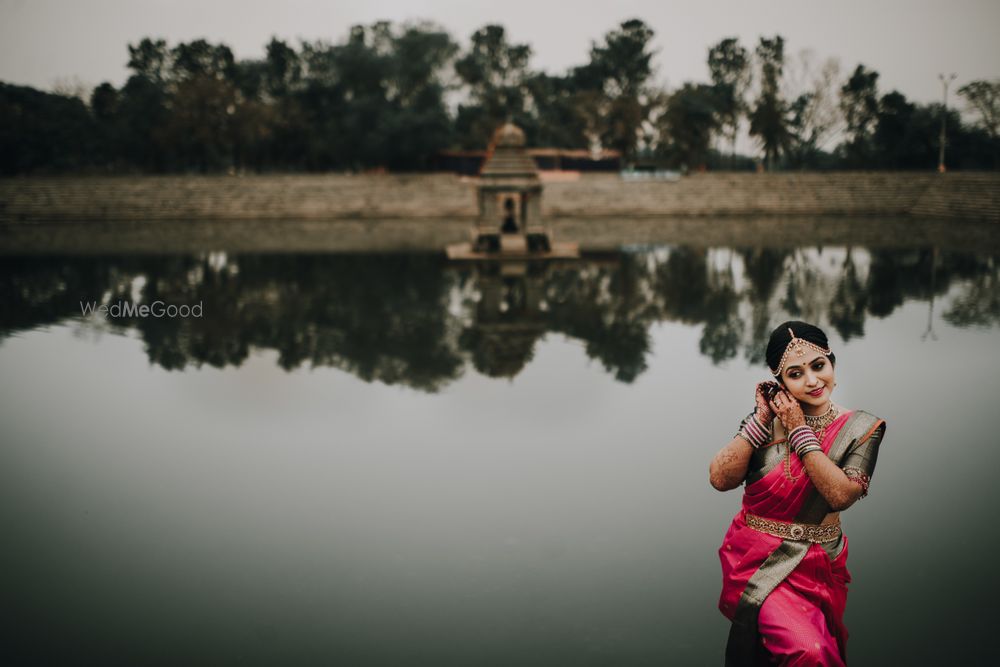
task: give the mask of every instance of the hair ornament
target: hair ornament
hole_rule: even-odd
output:
[[[795,336],[793,329],[789,328],[790,340],[785,349],[779,362],[777,369],[770,369],[772,373],[775,377],[779,377],[783,371],[788,360],[793,357],[795,360],[799,360],[806,355],[808,348],[821,354],[827,355],[831,354],[831,349],[827,348],[823,348],[807,340]]]

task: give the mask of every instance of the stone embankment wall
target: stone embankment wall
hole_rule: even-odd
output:
[[[475,179],[461,179],[449,174],[418,175],[317,175],[165,177],[71,177],[0,179],[0,225],[34,221],[82,222],[86,221],[215,220],[357,220],[426,219],[471,220],[476,216]],[[626,218],[690,216],[903,216],[1000,222],[1000,173],[953,172],[941,175],[934,173],[836,172],[828,173],[712,173],[691,175],[678,181],[624,181],[615,174],[584,175],[577,180],[546,182],[542,213],[548,218]]]

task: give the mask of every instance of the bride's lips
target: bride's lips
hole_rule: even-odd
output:
[[[812,392],[807,392],[810,396],[814,397],[818,397],[822,395],[823,391],[825,390],[825,386],[821,387],[816,390]]]

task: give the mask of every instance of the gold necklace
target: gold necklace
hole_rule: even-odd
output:
[[[804,415],[806,424],[815,434],[817,439],[821,444],[824,439],[827,427],[839,416],[839,410],[831,401],[831,405],[828,411],[822,415],[816,416]],[[796,482],[805,472],[805,468],[797,475],[793,476],[790,471],[790,461],[791,447],[786,435],[786,441],[785,443],[786,451],[784,467],[786,477],[789,481]]]
[[[805,415],[805,419],[806,425],[810,427],[816,435],[818,440],[822,442],[827,428],[839,415],[839,411],[835,405],[831,403],[830,407],[827,412],[822,415],[816,416]]]

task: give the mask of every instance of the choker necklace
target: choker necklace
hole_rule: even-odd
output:
[[[827,412],[822,415],[816,416],[805,415],[805,421],[807,426],[814,431],[818,440],[822,443],[826,430],[839,415],[839,411],[832,401],[830,407]]]

